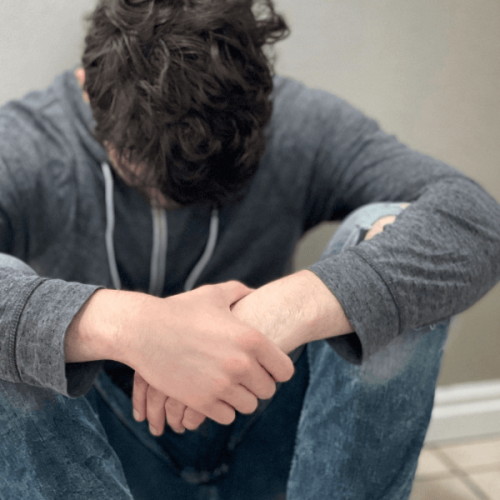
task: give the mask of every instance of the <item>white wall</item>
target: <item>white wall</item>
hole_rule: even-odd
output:
[[[380,121],[386,130],[394,133],[411,146],[451,163],[484,185],[496,199],[500,201],[500,96],[500,2],[495,0],[308,0],[277,0],[277,7],[284,12],[292,28],[293,35],[279,46],[277,67],[280,73],[295,77],[310,85],[337,93]],[[78,62],[83,40],[83,15],[93,7],[95,0],[3,0],[0,21],[0,103],[46,85],[62,70],[71,67]],[[498,287],[482,301],[460,317],[454,326],[440,381],[444,383],[500,378],[500,363],[496,362],[500,351],[500,288]],[[298,266],[305,266],[319,254],[327,235],[320,231],[309,238],[299,251]]]
[[[295,77],[310,85],[337,93],[380,121],[384,128],[414,148],[452,164],[482,184],[496,199],[500,200],[500,4],[497,0],[341,0],[277,0],[292,28],[292,37],[280,46],[279,72]],[[500,378],[500,285],[458,319],[452,329],[440,379],[441,384]],[[297,263],[298,267],[304,266],[318,255],[328,237],[326,229],[310,236],[300,250]]]
[[[27,91],[46,87],[55,76],[64,70],[72,67],[79,62],[84,36],[84,15],[92,10],[96,0],[1,0],[0,30],[0,104],[12,98],[22,97]]]

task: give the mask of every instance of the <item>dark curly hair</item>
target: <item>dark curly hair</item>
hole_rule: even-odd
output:
[[[127,172],[127,177],[133,176],[136,187],[156,187],[165,195],[184,205],[200,202],[219,205],[240,197],[257,168],[265,147],[264,128],[271,116],[272,66],[263,49],[288,35],[288,28],[283,18],[275,12],[271,0],[100,0],[90,17],[82,62],[86,73],[85,86],[96,122],[95,135],[100,142],[111,144],[118,157],[118,168],[123,171],[130,165],[146,165],[143,169]]]

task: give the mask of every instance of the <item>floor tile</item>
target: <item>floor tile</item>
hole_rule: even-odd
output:
[[[415,481],[410,499],[411,500],[479,500],[480,497],[476,496],[467,486],[466,484],[456,477],[449,478],[424,481]]]
[[[426,479],[444,475],[452,473],[447,466],[432,450],[428,450],[424,449],[421,453],[416,474],[416,479]]]
[[[490,466],[498,464],[500,468],[500,438],[493,439],[462,444],[446,446],[438,449],[448,457],[462,469],[467,470],[475,467],[486,466]]]
[[[500,470],[478,473],[470,474],[469,478],[483,490],[488,496],[490,500],[500,500]]]

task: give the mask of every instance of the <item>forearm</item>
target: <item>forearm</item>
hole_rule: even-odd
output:
[[[304,270],[267,284],[241,300],[232,309],[233,313],[241,320],[250,324],[261,331],[278,345],[287,354],[300,345],[313,341],[346,334],[354,331],[337,299],[317,276],[310,271]]]
[[[139,293],[100,289],[96,291],[87,301],[73,319],[66,332],[64,347],[67,363],[74,363],[101,360],[113,360],[123,362],[130,361],[126,353],[129,342],[126,336],[126,325],[130,323],[133,315],[147,299],[146,295]]]

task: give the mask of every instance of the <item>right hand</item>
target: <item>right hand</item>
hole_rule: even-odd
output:
[[[230,311],[231,305],[250,293],[251,289],[238,282],[229,282],[224,284],[204,286],[192,291],[163,299],[145,296],[123,328],[128,332],[125,336],[126,343],[122,348],[123,359],[117,359],[134,368],[151,387],[221,424],[228,425],[235,419],[235,410],[251,415],[258,406],[258,399],[268,399],[274,395],[277,381],[284,382],[289,380],[295,371],[291,359],[260,332],[237,319]]]

